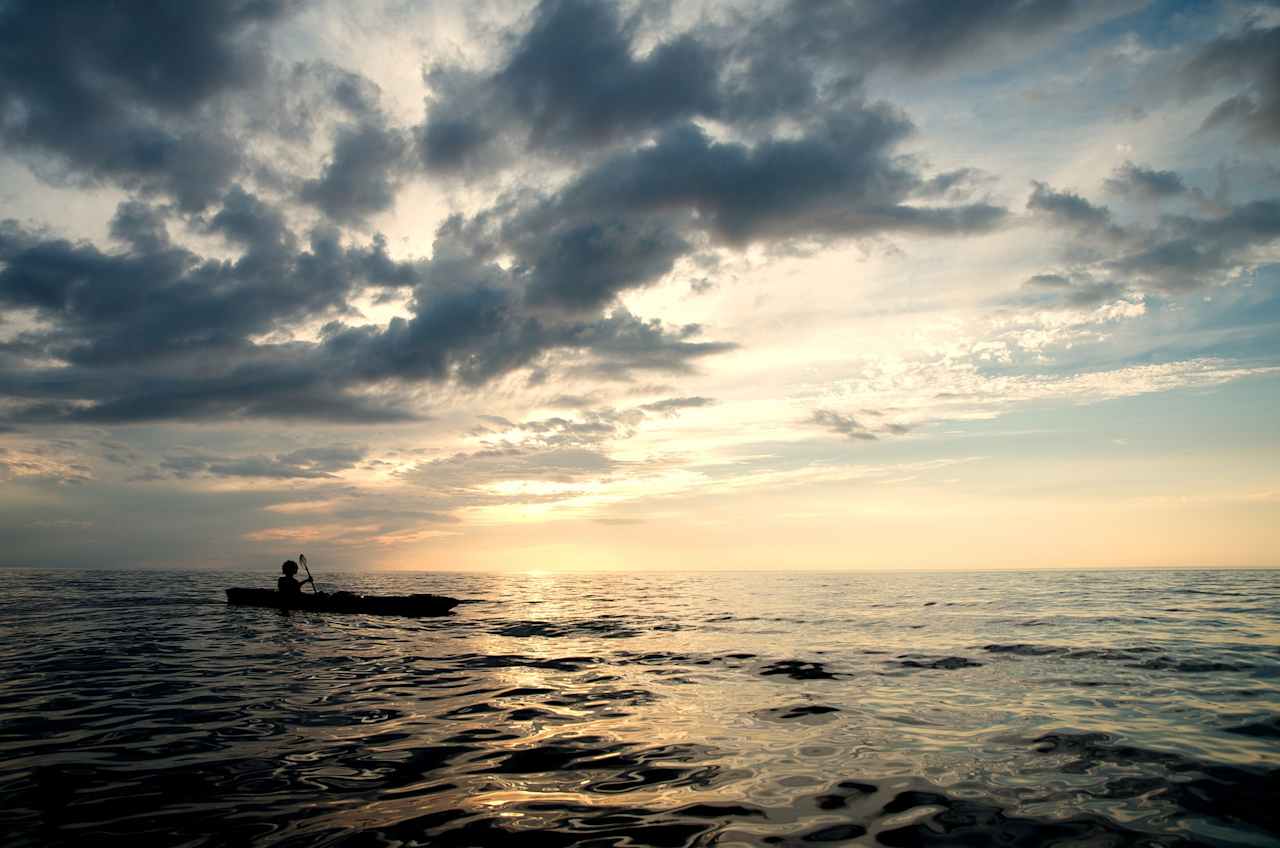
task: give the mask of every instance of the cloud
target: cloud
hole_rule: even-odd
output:
[[[866,427],[850,416],[828,410],[819,409],[814,411],[810,419],[811,423],[821,426],[833,432],[847,437],[854,440],[873,441],[879,438]]]
[[[598,450],[574,447],[555,447],[551,448],[508,446],[479,451],[458,453],[449,457],[421,464],[403,476],[405,480],[422,484],[442,491],[479,488],[502,481],[540,481],[558,483],[570,483],[593,479],[608,473],[617,467],[616,462]]]
[[[0,480],[14,482],[37,483],[53,483],[59,485],[77,485],[94,480],[93,470],[74,450],[75,445],[46,444],[37,446],[0,446]]]
[[[1187,291],[1222,280],[1250,263],[1253,252],[1280,239],[1280,200],[1258,200],[1232,207],[1221,217],[1164,216],[1159,227],[1147,236],[1139,247],[1105,263],[1106,269],[1154,288],[1172,292]]]
[[[991,420],[1027,404],[1048,401],[1072,404],[1091,404],[1124,397],[1216,386],[1246,378],[1278,373],[1276,366],[1255,366],[1221,358],[1207,357],[1130,365],[1115,368],[1042,370],[1033,372],[989,366],[973,356],[962,361],[940,357],[897,363],[879,369],[868,368],[858,377],[833,382],[811,400],[820,412],[811,416],[808,423],[860,440],[872,429],[850,415],[831,411],[835,406],[863,411],[874,403],[893,409],[896,423],[918,428],[929,422]]]
[[[1026,207],[1051,226],[1061,229],[1071,238],[1066,256],[1077,267],[1079,280],[1071,292],[1079,306],[1103,299],[1126,289],[1151,290],[1172,293],[1186,292],[1211,284],[1225,282],[1258,262],[1268,261],[1266,250],[1280,238],[1280,200],[1266,197],[1232,206],[1226,203],[1225,192],[1219,192],[1221,202],[1208,203],[1200,189],[1187,189],[1179,174],[1169,171],[1154,171],[1125,163],[1106,184],[1110,191],[1148,198],[1186,195],[1193,199],[1199,215],[1164,213],[1153,226],[1116,223],[1109,208],[1095,205],[1071,192],[1054,190],[1045,183],[1036,182]],[[1055,275],[1033,277],[1026,289],[1046,293]]]
[[[1122,286],[1112,281],[1098,281],[1086,274],[1067,276],[1059,274],[1040,274],[1030,277],[1022,287],[1029,303],[1041,305],[1052,305],[1061,308],[1091,308],[1119,298],[1127,292]]]
[[[889,105],[854,105],[798,137],[765,140],[753,145],[715,140],[695,124],[681,124],[662,133],[652,143],[612,155],[580,171],[555,193],[508,198],[471,218],[454,217],[440,231],[478,259],[505,254],[513,256],[513,283],[524,288],[529,305],[573,315],[606,308],[625,292],[652,285],[671,272],[679,259],[697,254],[711,243],[742,249],[754,242],[823,241],[888,233],[959,235],[989,232],[1003,223],[1006,210],[984,203],[951,206],[913,205],[906,201],[926,183],[909,161],[893,155],[892,148],[912,131],[910,123]]]
[[[1240,31],[1215,38],[1202,48],[1182,70],[1181,79],[1188,94],[1203,94],[1223,85],[1238,86],[1237,93],[1219,102],[1205,119],[1202,129],[1212,129],[1222,126],[1237,126],[1249,138],[1262,143],[1280,141],[1280,26],[1265,27],[1250,20]]]
[[[390,209],[394,203],[401,176],[406,168],[405,157],[410,148],[410,142],[403,131],[386,126],[378,117],[359,124],[344,125],[337,130],[332,153],[319,177],[304,182],[299,194],[301,200],[316,206],[336,222],[359,223],[369,215]]]
[[[502,133],[519,134],[522,148],[556,153],[614,142],[626,136],[689,117],[716,112],[716,58],[712,48],[688,35],[662,42],[642,56],[635,56],[636,20],[624,20],[616,3],[591,0],[544,0],[532,11],[530,28],[521,35],[500,67],[488,75],[467,74],[442,66],[428,71],[427,80],[437,94],[420,134],[422,158],[429,169],[458,170],[492,152]]]
[[[714,399],[703,397],[680,397],[676,398],[669,398],[639,406],[642,411],[669,415],[683,409],[698,408],[709,406],[715,403]]]
[[[514,437],[514,442],[503,439],[502,446],[517,444],[522,447],[536,446],[540,448],[588,447],[597,448],[607,441],[630,438],[645,415],[635,410],[620,411],[608,408],[585,411],[579,418],[573,419],[557,416],[549,418],[526,421],[517,426],[518,433]]]
[[[535,12],[533,26],[516,47],[506,65],[496,77],[497,84],[507,90],[516,112],[530,125],[532,146],[572,144],[577,138],[598,143],[638,129],[643,130],[695,114],[714,110],[714,57],[705,45],[687,36],[660,43],[641,58],[634,57],[632,39],[636,23],[622,21],[614,4],[589,0],[544,0]]]
[[[968,3],[962,10],[916,0],[888,4],[858,0],[778,3],[749,23],[730,14],[710,15],[685,31],[672,31],[665,14],[649,6],[624,14],[624,6],[611,0],[544,0],[534,8],[492,69],[476,71],[445,64],[434,64],[424,75],[431,92],[427,117],[417,132],[422,159],[428,170],[471,173],[522,152],[560,158],[638,138],[695,120],[708,119],[748,128],[789,120],[829,119],[860,97],[862,78],[882,64],[930,74],[952,64],[994,66],[1072,30],[1124,13],[1128,4],[1036,2],[1013,7],[997,2]]]
[[[978,189],[995,182],[996,178],[992,175],[975,168],[962,168],[938,174],[923,181],[915,191],[916,196],[927,198],[965,199]]]
[[[1039,214],[1056,223],[1079,231],[1121,236],[1124,232],[1113,223],[1110,210],[1104,206],[1096,206],[1079,195],[1069,191],[1058,191],[1043,182],[1033,181],[1033,192],[1027,202],[1027,209]]]
[[[559,394],[547,401],[547,406],[574,409],[583,409],[599,405],[599,398],[593,395]]]
[[[671,271],[677,259],[691,249],[691,245],[675,231],[658,221],[632,221],[616,218],[611,220],[575,223],[526,239],[523,248],[529,255],[529,299],[536,304],[549,304],[570,310],[597,309],[612,302],[619,293],[651,283]]]
[[[247,352],[246,337],[272,330],[277,322],[342,310],[357,281],[358,266],[378,259],[377,250],[333,252],[325,234],[318,234],[307,251],[301,251],[279,212],[236,186],[225,196],[222,208],[209,220],[208,229],[246,248],[242,256],[234,261],[210,260],[169,244],[159,211],[130,202],[121,206],[112,225],[113,234],[131,243],[128,252],[111,254],[91,245],[35,236],[10,222],[0,226],[0,302],[11,308],[33,309],[54,327],[31,338],[42,343],[45,355],[88,367],[215,350],[228,354]]]
[[[566,347],[576,347],[593,353],[594,360],[571,366],[570,372],[610,379],[629,381],[635,372],[655,372],[671,374],[689,374],[694,372],[694,363],[703,358],[732,351],[738,347],[735,343],[694,341],[704,331],[700,324],[693,323],[670,327],[655,319],[643,320],[624,310],[616,310],[600,321],[573,326],[566,337]]]
[[[1143,167],[1127,161],[1123,165],[1117,168],[1111,177],[1106,180],[1105,185],[1107,190],[1116,194],[1135,197],[1139,199],[1151,201],[1182,195],[1188,190],[1178,173],[1171,171],[1159,171]]]
[[[0,366],[0,394],[26,403],[10,410],[10,420],[36,424],[71,420],[113,423],[150,420],[254,417],[326,419],[341,423],[412,420],[422,413],[407,406],[408,388],[423,381],[478,387],[505,374],[572,354],[575,368],[605,379],[629,380],[634,371],[689,373],[697,359],[734,349],[731,343],[695,341],[701,327],[642,320],[617,307],[608,313],[589,309],[569,317],[541,314],[523,290],[528,280],[517,272],[455,253],[443,241],[431,261],[395,262],[388,257],[383,240],[343,247],[334,231],[317,228],[303,247],[278,209],[235,186],[203,226],[244,251],[237,259],[210,259],[169,243],[161,211],[132,201],[120,206],[111,231],[129,247],[120,253],[31,233],[11,222],[0,226],[0,306],[33,312],[40,322],[6,344]],[[363,291],[408,288],[410,316],[396,317],[384,326],[348,323],[351,299]],[[294,326],[328,318],[319,341],[290,340]]]
[[[585,172],[563,190],[543,214],[574,215],[677,211],[694,216],[685,222],[729,245],[744,245],[755,240],[834,237],[897,231],[947,233],[988,231],[1002,222],[1003,210],[984,204],[955,207],[916,207],[902,203],[923,180],[889,152],[912,131],[910,122],[893,108],[880,104],[851,109],[798,138],[768,140],[752,146],[734,142],[715,142],[699,127],[684,124],[665,133],[652,145],[618,155]]]
[[[163,212],[145,203],[135,200],[131,200],[120,203],[110,223],[110,234],[113,239],[127,244],[137,253],[156,254],[168,248],[170,240],[167,227],[166,216]]]
[[[722,246],[743,249],[755,244],[819,243],[884,234],[970,235],[991,232],[1007,220],[1007,210],[988,202],[947,203],[975,193],[985,176],[968,167],[926,177],[916,160],[897,151],[915,130],[906,115],[888,104],[867,102],[859,85],[836,81],[825,65],[842,61],[834,51],[814,53],[816,65],[798,70],[801,86],[825,91],[822,106],[808,109],[793,98],[779,98],[765,109],[767,80],[754,78],[755,59],[777,46],[767,24],[735,28],[706,20],[683,32],[673,32],[665,15],[648,8],[628,17],[616,3],[548,0],[539,4],[489,72],[435,65],[425,76],[433,91],[419,143],[427,167],[472,176],[500,171],[506,158],[520,153],[550,158],[568,167],[559,186],[511,191],[485,211],[449,219],[437,234],[478,261],[509,261],[510,280],[467,293],[467,305],[485,299],[489,315],[529,313],[544,327],[613,310],[613,318],[569,335],[589,336],[600,360],[574,370],[603,377],[639,369],[687,370],[676,354],[701,354],[678,337],[648,345],[641,357],[617,364],[605,351],[656,340],[648,327],[618,317],[619,298],[666,279],[680,261]],[[511,363],[532,363],[537,335],[527,326],[499,346]],[[458,367],[468,382],[482,381],[505,365],[481,355]],[[382,341],[419,351],[415,326],[406,323]],[[1075,16],[1073,11],[1015,25],[1018,31],[1050,29]],[[752,79],[750,104],[744,100],[743,75]],[[862,17],[876,13],[872,4],[860,6]]]
[[[586,410],[573,417],[559,416],[514,422],[502,418],[501,431],[479,433],[483,447],[420,463],[398,476],[454,508],[490,507],[505,504],[547,504],[577,499],[625,484],[636,474],[663,472],[662,460],[620,461],[608,453],[614,444],[633,438],[647,420],[672,418],[683,410],[711,405],[712,399],[699,397],[669,398],[631,408],[617,409],[608,407]]]
[[[381,522],[358,524],[344,521],[335,523],[280,526],[262,529],[244,534],[242,538],[247,541],[259,543],[287,542],[292,545],[325,543],[345,547],[390,546],[422,541],[436,537],[456,535],[454,531],[421,528],[416,526],[394,529]]]
[[[1209,385],[1265,372],[1227,361],[1172,362],[1142,372],[1126,366],[1215,351],[1267,366],[1278,225],[1273,187],[1274,15],[1246,8],[1251,24],[1226,32],[1238,9],[1128,15],[1136,3],[1078,0],[944,4],[922,0],[765,0],[760,4],[557,0],[427,11],[403,4],[290,16],[293,0],[224,0],[145,17],[130,4],[14,2],[0,4],[0,148],[13,183],[0,190],[13,221],[0,225],[0,471],[13,490],[8,525],[44,547],[67,545],[31,496],[53,492],[122,552],[145,552],[110,516],[143,505],[197,521],[200,537],[259,543],[309,539],[341,545],[419,543],[450,518],[468,527],[548,513],[600,518],[604,504],[655,497],[728,495],[762,486],[899,477],[906,470],[851,469],[850,440],[949,452],[970,427],[930,444],[935,422],[989,419],[1031,401],[1071,402]],[[1208,132],[1187,137],[1184,110],[1167,99],[1180,82]],[[1036,178],[1023,209],[1009,210],[1008,188]],[[235,493],[216,517],[193,493]],[[145,531],[152,548],[180,530],[163,520]],[[328,446],[338,425],[371,447]],[[1216,158],[1236,189],[1212,192]],[[1238,151],[1216,143],[1237,134],[1262,144]],[[66,433],[81,444],[41,451]],[[433,235],[426,220],[454,213]]]
[[[242,164],[236,141],[222,129],[212,105],[221,94],[248,88],[264,74],[268,63],[262,29],[285,15],[287,3],[270,0],[231,0],[185,5],[162,4],[144,11],[127,5],[91,2],[6,2],[0,14],[0,142],[6,147],[49,159],[73,177],[114,181],[131,190],[172,195],[187,209],[199,209],[215,199]]]
[[[367,449],[345,446],[302,449],[272,456],[216,457],[198,453],[183,454],[166,457],[160,464],[163,470],[181,478],[202,475],[213,477],[231,477],[285,479],[329,479],[337,477],[337,472],[352,468],[367,456]]]
[[[1139,6],[1138,2],[1116,3],[1094,0],[1079,2],[1041,0],[1011,6],[999,0],[979,0],[962,4],[940,4],[926,0],[897,0],[891,3],[874,0],[831,0],[816,5],[805,0],[790,0],[756,26],[749,50],[753,61],[759,68],[753,82],[772,65],[781,76],[794,75],[796,66],[815,65],[827,71],[841,69],[860,76],[883,64],[918,74],[934,74],[949,68],[992,69],[1045,46],[1052,39],[1128,12]]]

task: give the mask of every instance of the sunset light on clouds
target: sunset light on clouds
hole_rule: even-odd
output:
[[[337,569],[851,569],[1277,565],[1280,513],[1280,12],[1269,3],[1002,3],[718,2],[626,3],[550,0],[539,3],[200,3],[134,21],[109,4],[5,6],[0,72],[0,526],[9,565],[270,567],[298,550]]]

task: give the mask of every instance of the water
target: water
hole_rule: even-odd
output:
[[[0,827],[8,844],[570,846],[911,845],[1280,845],[1280,572],[1086,572],[931,574],[689,574],[597,575],[318,574],[333,586],[384,594],[432,591],[470,599],[448,618],[417,620],[231,608],[220,602],[226,585],[272,585],[273,572],[259,574],[7,571],[0,609]]]

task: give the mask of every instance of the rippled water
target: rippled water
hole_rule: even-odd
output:
[[[1280,572],[1079,572],[936,574],[675,574],[616,575],[318,574],[323,585],[376,593],[439,592],[469,600],[448,618],[417,620],[226,607],[221,592],[228,585],[272,585],[274,573],[260,574],[6,571],[0,603],[0,825],[7,845],[105,844],[224,845],[694,846],[846,844],[885,845],[1280,845]]]

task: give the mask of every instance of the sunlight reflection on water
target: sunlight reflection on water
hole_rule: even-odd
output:
[[[378,574],[321,576],[333,585],[373,593],[441,592],[468,599],[451,617],[420,620],[230,608],[219,602],[225,585],[267,585],[270,574],[8,571],[10,590],[0,602],[0,788],[7,800],[0,821],[18,846],[147,838],[169,844],[525,844],[746,845],[820,842],[898,845],[1014,843],[1276,844],[1277,745],[1280,732],[1280,586],[1275,572],[1192,572],[913,574]]]

